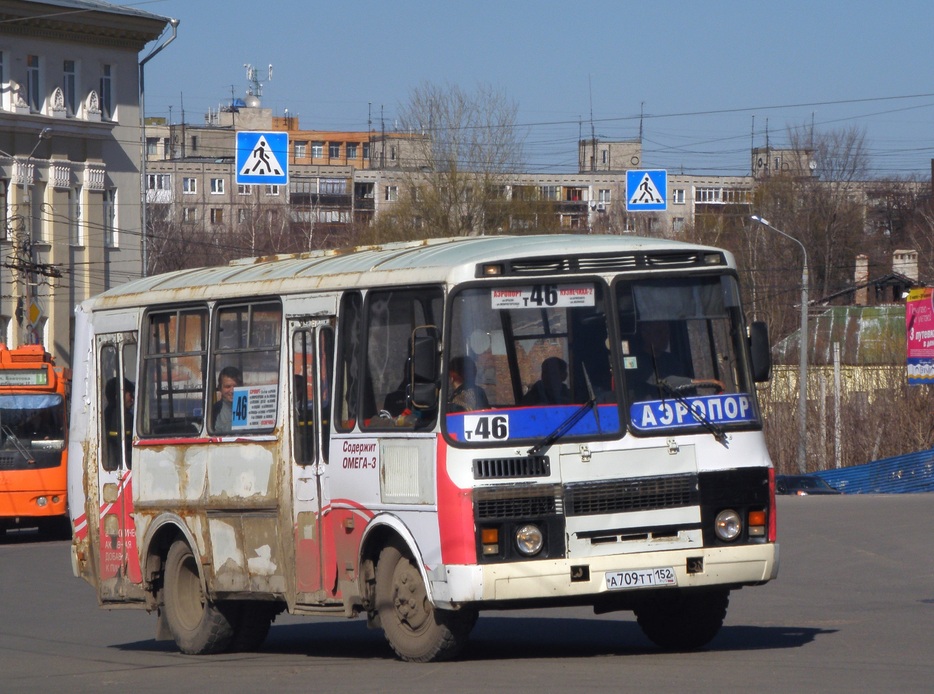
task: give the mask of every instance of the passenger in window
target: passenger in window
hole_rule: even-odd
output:
[[[105,385],[105,397],[107,402],[104,412],[104,419],[107,436],[107,443],[112,461],[120,461],[120,447],[122,438],[125,454],[125,460],[128,467],[130,463],[130,456],[132,448],[132,432],[133,410],[135,399],[135,384],[128,379],[124,378],[123,404],[124,415],[123,426],[123,433],[121,437],[121,430],[120,409],[117,402],[118,381],[116,377],[108,379]]]
[[[541,364],[541,379],[532,385],[521,401],[521,405],[534,405],[567,404],[571,403],[571,394],[568,386],[564,383],[568,377],[568,370],[567,363],[559,357],[548,357]]]
[[[221,398],[213,404],[211,417],[213,431],[220,433],[230,433],[232,429],[232,421],[233,413],[232,408],[234,389],[243,385],[243,379],[241,371],[237,368],[232,366],[227,366],[222,369],[218,375],[217,388]]]
[[[481,409],[488,409],[490,405],[484,389],[476,384],[477,368],[473,359],[466,356],[458,356],[452,358],[449,363],[448,375],[449,379],[449,411],[454,412],[470,411]]]

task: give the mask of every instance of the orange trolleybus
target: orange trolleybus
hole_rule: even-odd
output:
[[[17,526],[39,526],[40,530],[63,530],[68,524],[66,494],[66,443],[69,373],[67,369],[55,367],[53,358],[40,344],[11,349],[0,343],[0,533]]]

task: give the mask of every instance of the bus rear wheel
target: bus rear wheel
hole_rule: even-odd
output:
[[[433,606],[428,597],[427,589],[418,568],[409,556],[397,547],[390,545],[381,551],[376,569],[376,609],[387,640],[400,659],[412,662],[435,662],[452,658],[463,648],[476,621],[477,613],[471,607],[456,611],[439,609]]]
[[[675,595],[663,593],[641,605],[634,610],[639,625],[646,636],[657,645],[663,649],[675,651],[695,650],[704,646],[716,636],[723,624],[729,603],[729,590],[708,590]]]
[[[222,652],[228,648],[234,635],[233,608],[229,605],[225,607],[212,603],[204,595],[197,561],[188,544],[179,540],[171,545],[166,560],[164,576],[164,605],[166,622],[179,648],[183,653],[196,655]]]

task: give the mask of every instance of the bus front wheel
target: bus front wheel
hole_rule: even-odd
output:
[[[376,569],[376,609],[387,640],[400,659],[412,662],[435,662],[452,658],[463,648],[476,621],[477,612],[470,608],[454,611],[435,608],[429,600],[426,586],[416,565],[408,555],[395,546],[389,545],[381,551]]]
[[[675,594],[667,594],[663,590],[655,598],[641,605],[634,610],[639,625],[645,635],[658,646],[667,650],[677,651],[694,650],[702,647],[708,643],[716,636],[723,624],[729,603],[729,590],[708,590]]]
[[[171,545],[166,560],[164,576],[164,605],[166,622],[179,648],[183,653],[195,655],[217,653],[227,649],[234,635],[234,625],[231,618],[229,605],[226,609],[209,601],[204,595],[197,561],[188,544],[179,540]]]

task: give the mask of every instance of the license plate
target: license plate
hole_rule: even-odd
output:
[[[672,567],[657,568],[623,571],[610,571],[605,574],[606,585],[608,590],[622,590],[656,586],[677,585],[676,575]]]

